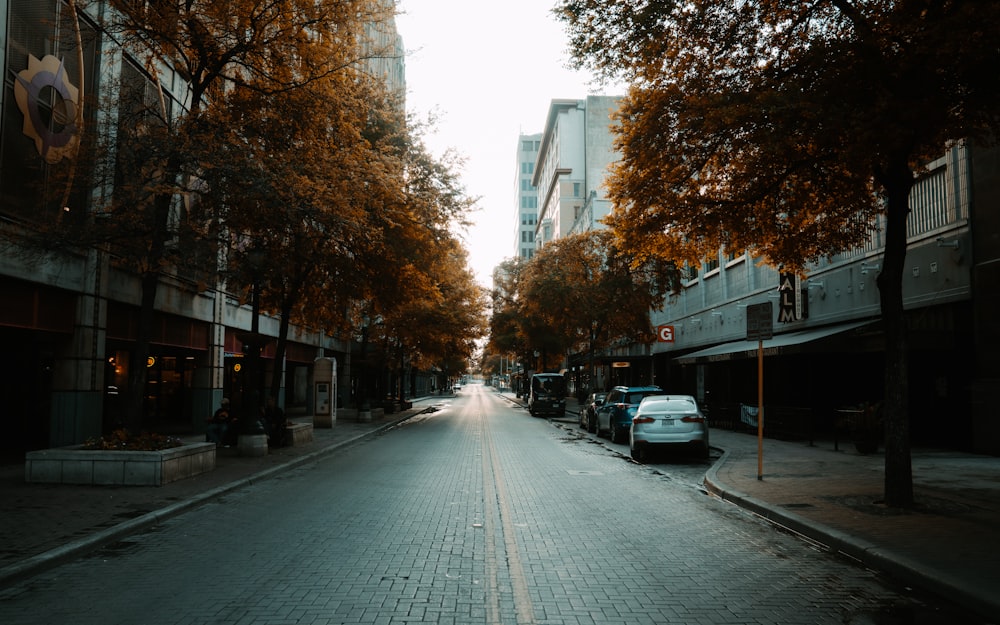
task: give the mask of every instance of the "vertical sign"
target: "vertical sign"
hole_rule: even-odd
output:
[[[778,289],[780,298],[778,320],[780,322],[792,322],[802,318],[802,310],[803,300],[800,285],[800,279],[798,275],[794,273],[781,273],[779,285]]]

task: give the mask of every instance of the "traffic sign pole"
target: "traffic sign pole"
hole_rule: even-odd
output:
[[[752,305],[747,308],[747,340],[758,340],[758,411],[757,415],[758,427],[758,463],[757,480],[763,480],[763,427],[764,417],[763,394],[763,340],[773,338],[772,306],[770,302]]]
[[[761,338],[758,342],[758,412],[757,416],[758,424],[758,459],[757,480],[763,480],[763,428],[764,418],[763,395],[763,341]]]

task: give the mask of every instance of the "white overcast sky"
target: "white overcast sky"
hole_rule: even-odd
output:
[[[589,75],[568,70],[568,38],[561,24],[550,14],[556,0],[507,0],[501,3],[478,0],[401,0],[396,24],[406,50],[407,110],[424,118],[430,111],[439,116],[435,132],[426,139],[431,150],[437,155],[452,147],[467,160],[461,174],[469,196],[480,197],[479,210],[473,216],[476,225],[464,235],[471,265],[482,285],[490,286],[493,267],[514,254],[515,175],[518,133],[541,133],[550,101],[559,98],[583,98],[590,93],[612,93],[591,84]]]

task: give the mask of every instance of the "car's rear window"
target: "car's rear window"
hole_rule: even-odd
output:
[[[627,395],[627,398],[624,403],[635,404],[639,404],[645,397],[653,395],[658,395],[663,394],[662,391],[644,391],[640,392],[634,392]]]
[[[674,400],[653,401],[646,404],[643,407],[644,412],[669,413],[693,413],[697,411],[697,407],[695,403],[689,400],[678,399]]]

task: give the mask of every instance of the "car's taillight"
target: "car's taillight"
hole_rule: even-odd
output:
[[[632,419],[633,424],[642,424],[651,423],[655,421],[655,419],[648,417],[643,417],[637,416]]]
[[[700,423],[705,421],[704,417],[695,415],[689,415],[684,417],[680,420],[687,423]]]

